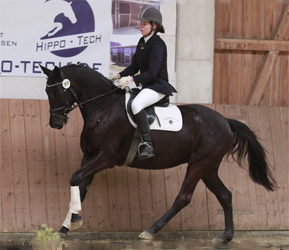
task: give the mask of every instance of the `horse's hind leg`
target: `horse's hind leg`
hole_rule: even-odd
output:
[[[206,168],[206,165],[199,164],[197,165],[189,165],[187,169],[187,172],[180,191],[172,206],[159,220],[154,223],[152,227],[147,230],[143,232],[138,236],[141,238],[148,239],[152,239],[154,234],[160,231],[176,214],[191,202],[191,199],[196,186],[199,181],[205,174],[208,170],[208,168]]]
[[[231,240],[233,238],[234,234],[233,214],[232,201],[232,194],[221,181],[218,175],[218,167],[214,168],[202,178],[205,184],[208,188],[216,197],[220,203],[224,211],[225,221],[225,229],[224,234],[214,239],[216,240],[214,241],[220,241],[227,242]]]

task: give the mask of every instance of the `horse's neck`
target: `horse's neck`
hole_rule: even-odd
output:
[[[84,77],[76,78],[74,79],[70,78],[76,83],[76,87],[78,98],[81,103],[89,101],[85,106],[90,106],[90,102],[89,100],[93,99],[93,103],[99,99],[101,98],[100,103],[106,98],[101,96],[108,94],[108,98],[112,98],[114,96],[110,94],[109,93],[116,87],[112,84],[111,84],[102,76],[91,74],[93,75],[87,75]],[[86,75],[81,73],[80,75]]]
[[[120,107],[118,100],[120,100],[121,96],[125,96],[118,91],[114,91],[113,92],[114,88],[107,88],[101,93],[93,91],[89,91],[89,88],[82,92],[85,94],[81,96],[81,102],[85,102],[88,101],[88,102],[84,104],[80,110],[85,124],[89,119],[91,117],[95,117],[101,114],[111,115],[111,110],[115,110]],[[108,110],[109,108],[110,112],[104,113]],[[117,106],[113,109],[112,106]],[[124,105],[124,100],[123,103]]]
[[[112,86],[114,85],[109,83],[107,79],[103,76],[93,71],[87,70],[84,68],[79,67],[73,68],[68,68],[63,68],[62,70],[66,78],[67,78],[72,82],[74,82],[74,86],[77,90],[79,97],[87,98],[91,98],[105,93],[109,91],[115,87]],[[86,100],[81,100],[84,101]]]
[[[103,80],[101,80],[98,82],[90,81],[85,84],[83,83],[85,82],[79,82],[79,84],[78,88],[81,92],[81,94],[83,97],[84,98],[94,98],[94,97],[102,95],[109,92],[110,91],[114,88],[113,86],[107,83]]]

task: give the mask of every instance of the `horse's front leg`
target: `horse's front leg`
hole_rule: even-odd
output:
[[[55,26],[52,30],[48,32],[48,37],[50,37],[57,33],[57,32],[63,28],[63,27],[62,23],[56,22],[58,23],[54,23],[55,25]]]
[[[69,210],[63,223],[62,227],[58,232],[66,234],[71,229],[75,229],[79,228],[82,224],[82,218],[78,215],[81,210],[81,203],[84,201],[88,188],[92,181],[95,174],[105,169],[113,167],[116,163],[111,160],[107,160],[101,155],[103,154],[99,154],[85,162],[84,160],[83,163],[84,163],[82,167],[74,173],[70,181],[71,189],[71,197],[69,205]]]

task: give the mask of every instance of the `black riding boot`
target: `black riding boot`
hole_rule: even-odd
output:
[[[151,138],[150,131],[149,123],[146,115],[144,110],[141,110],[140,112],[135,115],[134,114],[135,118],[138,128],[142,136],[142,141],[139,146],[138,151],[140,161],[141,160],[149,158],[154,157],[154,151]]]

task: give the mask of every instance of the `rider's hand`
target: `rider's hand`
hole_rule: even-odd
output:
[[[117,73],[112,73],[114,74],[110,74],[108,78],[109,80],[114,81],[120,79],[120,75]]]
[[[127,85],[128,84],[133,82],[133,77],[132,76],[128,76],[126,77],[122,77],[118,82],[119,87],[123,87]]]
[[[119,84],[119,80],[114,80],[113,83],[116,87],[120,87]]]

